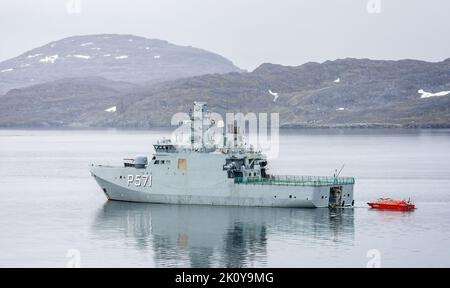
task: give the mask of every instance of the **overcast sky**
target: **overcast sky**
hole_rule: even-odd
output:
[[[175,44],[194,46],[218,53],[228,58],[241,68],[251,70],[266,62],[288,65],[298,65],[311,61],[322,61],[348,57],[380,59],[398,59],[409,58],[438,61],[450,58],[450,0],[444,0],[167,0],[1,0],[0,5],[0,61],[16,56],[30,49],[68,36],[101,33],[123,33],[167,40]],[[81,2],[80,14],[75,4],[68,9],[67,2]],[[381,10],[376,2],[381,2]]]

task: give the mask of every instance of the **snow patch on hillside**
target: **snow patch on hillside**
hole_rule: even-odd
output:
[[[57,55],[54,55],[50,56],[46,56],[46,57],[39,60],[39,62],[46,63],[52,63],[52,64],[60,57]]]
[[[27,58],[34,58],[42,55],[42,53],[37,53],[39,54],[29,55],[28,54]]]
[[[74,58],[85,59],[87,60],[91,58],[91,56],[86,55],[82,55],[76,54],[78,55],[73,55]]]
[[[108,112],[113,113],[117,111],[117,107],[116,106],[112,106],[114,107],[111,107],[107,109],[103,110],[106,112]]]
[[[270,95],[272,95],[274,97],[273,102],[276,102],[279,97],[279,94],[276,92],[274,92],[269,89],[268,91]]]
[[[429,92],[427,92],[422,89],[418,90],[418,93],[422,95],[420,98],[424,99],[422,98],[439,97],[446,96],[450,95],[450,91],[443,91],[435,93]]]

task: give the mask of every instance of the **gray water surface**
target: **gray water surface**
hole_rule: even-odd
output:
[[[355,176],[357,182],[355,188],[356,208],[335,210],[323,209],[306,209],[187,206],[108,202],[89,174],[88,167],[89,163],[121,164],[121,158],[153,152],[152,143],[169,132],[158,131],[25,131],[1,130],[0,136],[0,267],[64,267],[72,260],[71,251],[79,251],[81,267],[342,267],[363,267],[375,259],[383,267],[450,267],[450,130],[314,130],[284,131],[281,137],[280,156],[270,161],[271,174],[330,175],[344,163],[343,176]],[[412,198],[419,208],[413,212],[374,211],[367,208],[365,202],[383,196],[398,198]]]

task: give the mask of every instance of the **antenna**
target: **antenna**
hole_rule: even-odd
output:
[[[343,164],[341,168],[337,174],[335,172],[335,177],[339,177],[340,173],[341,173],[345,166],[345,164]],[[337,172],[337,169],[336,170]]]

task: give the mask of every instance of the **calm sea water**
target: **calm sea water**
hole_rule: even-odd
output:
[[[151,154],[151,144],[168,133],[152,131],[10,131],[0,131],[0,267],[64,267],[75,260],[83,267],[365,267],[369,263],[378,263],[383,267],[450,267],[450,130],[308,130],[283,132],[279,157],[271,161],[270,172],[276,174],[328,175],[345,163],[343,176],[356,176],[357,182],[355,188],[356,208],[335,210],[321,209],[252,208],[163,205],[108,202],[89,174],[87,166],[91,163],[120,164],[122,158],[139,154]],[[365,201],[383,196],[402,198],[412,197],[419,208],[413,212],[374,211],[366,208]]]

